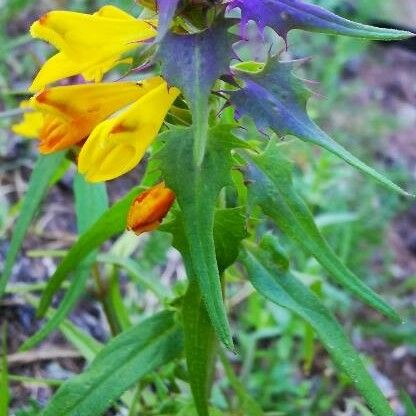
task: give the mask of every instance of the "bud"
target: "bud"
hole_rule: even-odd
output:
[[[127,229],[133,231],[138,235],[142,233],[157,229],[173,204],[175,200],[175,196],[174,192],[165,186],[164,182],[162,182],[157,185],[139,194],[133,202],[130,208],[127,219]]]

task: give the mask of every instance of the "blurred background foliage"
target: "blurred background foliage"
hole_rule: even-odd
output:
[[[364,353],[371,372],[399,415],[416,415],[411,399],[416,400],[416,205],[380,187],[328,153],[308,146],[297,140],[289,140],[286,150],[296,165],[296,186],[308,203],[325,235],[340,257],[362,278],[400,312],[404,319],[404,325],[392,325],[329,283],[320,265],[283,240],[294,269],[322,298],[341,321],[356,347]],[[399,46],[374,44],[347,38],[295,33],[290,38],[290,58],[311,57],[299,70],[302,77],[320,82],[311,86],[318,94],[310,100],[309,111],[331,135],[359,157],[411,191],[415,191],[416,147],[416,54]],[[249,392],[269,415],[369,415],[361,400],[343,378],[339,377],[308,326],[288,312],[261,299],[241,277],[237,267],[227,270],[229,306],[240,355],[230,357],[233,367],[218,365],[212,404],[235,415],[244,415],[244,391]],[[24,359],[16,354],[17,346],[39,327],[31,305],[57,260],[75,238],[71,185],[73,173],[70,169],[53,188],[24,245],[25,253],[16,265],[14,279],[8,290],[8,297],[0,301],[0,324],[8,323],[7,351],[9,360],[10,414],[35,416],[60,381],[83,368],[94,341],[105,342],[110,332],[92,287],[66,322],[68,331],[50,337],[39,349],[50,351],[52,359],[40,359],[35,351]],[[31,79],[51,50],[47,45],[31,40],[28,33],[29,24],[48,10],[60,8],[91,12],[107,3],[137,14],[138,9],[131,0],[108,1],[104,0],[0,0],[0,263],[4,258],[13,224],[36,154],[35,144],[13,136],[8,129],[19,113],[18,106]],[[156,232],[137,239],[127,233],[104,247],[111,254],[134,259],[133,271],[125,267],[111,268],[111,273],[121,280],[122,299],[119,314],[126,314],[133,322],[159,308],[160,303],[145,282],[155,282],[161,291],[184,292],[184,273],[179,257],[164,234]],[[192,414],[190,394],[186,387],[174,380],[179,370],[168,366],[138,388],[145,396],[131,408],[130,415]],[[359,1],[315,0],[321,5],[357,20],[416,26],[414,0],[363,0]],[[113,201],[137,182],[141,172],[135,173],[108,186]],[[134,391],[122,400],[132,404],[137,398]],[[57,352],[68,352],[70,347],[79,354],[60,357]],[[127,414],[122,405],[111,414]]]

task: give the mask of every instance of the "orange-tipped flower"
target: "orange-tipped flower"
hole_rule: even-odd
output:
[[[151,92],[162,84],[166,85],[160,77],[155,77],[140,83],[130,82],[117,82],[60,86],[46,89],[34,96],[30,101],[32,107],[44,115],[44,123],[39,135],[40,145],[40,152],[45,154],[65,149],[86,139],[97,125],[116,112]]]
[[[128,213],[127,224],[127,229],[133,231],[138,235],[144,232],[151,231],[159,227],[159,226],[171,207],[175,200],[175,195],[173,191],[165,186],[164,182],[162,182],[157,185],[139,194],[133,202]]]

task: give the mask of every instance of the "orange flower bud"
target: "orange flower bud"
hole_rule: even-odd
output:
[[[173,204],[175,200],[175,196],[174,192],[165,186],[164,182],[162,182],[157,185],[139,194],[133,202],[130,208],[127,219],[127,229],[133,231],[138,235],[144,232],[150,231],[157,229]]]

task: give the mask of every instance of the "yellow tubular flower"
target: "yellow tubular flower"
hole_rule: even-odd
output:
[[[28,110],[23,114],[23,119],[18,123],[13,124],[11,128],[14,133],[20,136],[28,138],[38,138],[40,134],[41,129],[44,123],[44,117],[42,113],[38,111],[34,110],[33,106],[29,100],[21,101],[20,107],[24,110]]]
[[[47,89],[31,98],[31,105],[44,116],[44,122],[39,135],[40,143],[39,148],[41,153],[45,154],[67,148],[84,140],[98,124],[120,109],[128,105],[149,93],[164,82],[161,78],[155,78],[141,83],[129,82],[86,84],[57,87]]]
[[[180,92],[175,88],[168,88],[165,81],[141,97],[124,112],[99,124],[93,131],[83,146],[79,156],[78,165],[79,171],[86,176],[86,179],[92,182],[98,182],[113,179],[131,170],[139,163],[147,148],[153,141],[157,134],[170,107]]]
[[[130,208],[127,219],[127,229],[133,231],[138,235],[142,233],[157,229],[173,204],[175,200],[175,195],[173,191],[165,186],[163,182],[139,194],[133,202]]]
[[[33,37],[48,41],[60,51],[47,61],[34,80],[30,88],[30,92],[35,92],[56,81],[73,75],[82,74],[85,80],[99,82],[102,78],[103,74],[121,62],[126,62],[120,59],[123,54],[137,47],[137,43],[154,37],[156,33],[157,20],[139,20],[117,8],[113,6],[105,6],[96,13],[92,15],[81,13],[65,11],[53,11],[46,14],[32,25],[31,32]]]

